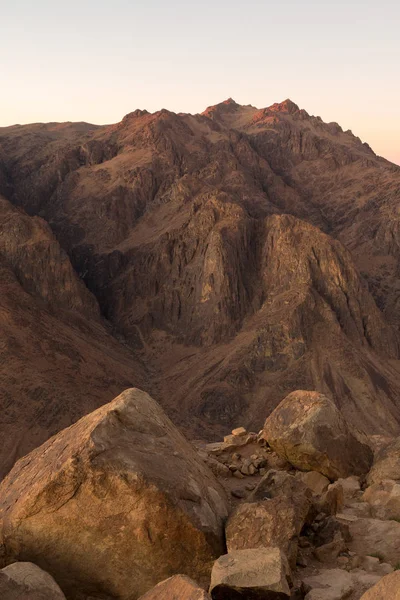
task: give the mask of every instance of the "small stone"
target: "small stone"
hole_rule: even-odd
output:
[[[349,557],[345,556],[338,556],[337,561],[338,565],[345,567],[349,565],[350,561]]]
[[[248,468],[249,474],[249,475],[253,475],[256,474],[257,470],[257,468],[253,465],[255,464],[250,464]]]
[[[243,427],[240,427],[232,430],[232,435],[235,436],[242,436],[247,434],[247,430]]]
[[[256,485],[255,483],[248,483],[247,485],[246,483],[245,489],[249,491],[253,491],[255,489]]]
[[[245,496],[246,495],[244,491],[240,489],[235,489],[231,490],[231,495],[236,498],[241,499],[243,499]]]
[[[243,479],[246,477],[238,470],[237,470],[233,472],[233,476],[239,479]]]

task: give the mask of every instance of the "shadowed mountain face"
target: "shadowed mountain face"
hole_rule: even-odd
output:
[[[400,324],[399,239],[400,168],[376,156],[366,144],[334,123],[326,124],[318,117],[311,117],[289,100],[261,110],[229,100],[198,115],[135,111],[115,125],[100,127],[83,124],[41,124],[0,128],[0,191],[8,201],[27,212],[13,211],[25,222],[39,224],[56,245],[61,267],[53,268],[54,255],[35,258],[24,248],[34,233],[16,231],[11,241],[2,215],[0,252],[17,283],[33,299],[44,292],[58,326],[64,319],[65,302],[69,317],[65,326],[75,327],[75,316],[88,331],[106,336],[99,351],[109,365],[111,347],[125,356],[119,365],[120,378],[142,377],[142,385],[164,405],[173,419],[190,431],[209,438],[238,422],[256,428],[287,393],[295,389],[315,389],[331,396],[348,419],[364,431],[398,431],[400,420],[399,328]],[[24,408],[28,401],[18,395],[19,381],[8,383],[7,395],[15,405]],[[106,332],[103,317],[130,345],[131,351]],[[34,353],[27,349],[24,365],[36,371]],[[100,390],[91,388],[91,395],[98,404],[106,400]],[[63,418],[76,419],[76,414],[63,407]],[[49,274],[45,284],[41,283],[39,270]],[[29,391],[32,382],[27,374],[24,384]],[[49,393],[55,403],[57,383]],[[112,377],[105,373],[103,380],[105,388]],[[64,368],[64,359],[57,373],[63,378]],[[19,287],[9,293],[19,298]]]

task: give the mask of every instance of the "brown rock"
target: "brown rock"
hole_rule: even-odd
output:
[[[50,575],[34,564],[27,562],[16,562],[4,568],[0,571],[0,596],[1,600],[65,600],[65,597],[58,585]]]
[[[367,472],[372,462],[372,452],[368,446],[359,442],[351,432],[343,417],[331,400],[322,394],[316,392],[296,391],[288,395],[266,420],[264,427],[264,437],[273,449],[297,468],[303,470],[316,470],[332,480],[351,475],[357,475]]]
[[[371,555],[376,556],[381,560],[395,566],[398,564],[400,555],[400,524],[395,521],[384,521],[377,519],[358,518],[348,522],[350,534],[353,540],[349,543],[349,549],[361,556]]]
[[[376,484],[388,479],[391,480],[400,480],[400,438],[397,438],[391,443],[379,450],[374,460],[374,463],[367,477],[368,485]]]
[[[361,600],[400,600],[400,571],[396,571],[392,573],[385,576],[381,579],[361,597]]]
[[[176,575],[158,584],[152,589],[143,595],[139,600],[210,600],[210,596],[192,580],[188,577],[183,575]]]
[[[320,473],[316,471],[310,471],[308,472],[297,472],[296,475],[315,495],[320,495],[324,493],[327,489],[330,483],[329,479]]]
[[[282,496],[257,502],[247,502],[240,504],[230,516],[226,526],[226,542],[229,553],[238,550],[275,546],[281,548],[288,558],[293,569],[296,563],[298,541],[298,537],[303,526],[305,518],[305,514],[297,510],[295,505],[289,500]]]
[[[389,519],[400,520],[400,481],[398,482],[390,480],[384,480],[380,483],[374,484],[366,489],[363,495],[363,500],[369,504],[373,518],[374,517],[385,520]]]
[[[201,583],[207,583],[213,559],[224,551],[223,522],[226,515],[226,501],[223,490],[190,445],[177,430],[154,400],[144,392],[134,389],[125,392],[113,401],[71,426],[19,461],[0,487],[0,520],[7,561],[21,559],[34,561],[53,575],[71,599],[76,597],[77,591],[115,596],[121,599],[135,598],[169,576],[179,573],[194,577]]]
[[[220,557],[214,564],[211,577],[210,593],[213,600],[230,600],[234,598],[246,598],[246,600],[283,600],[290,597],[288,581],[291,577],[289,568],[285,556],[278,548],[266,548],[252,549],[236,551]]]
[[[244,427],[240,427],[233,430],[232,431],[232,435],[235,436],[242,436],[247,434],[247,432],[245,428]]]

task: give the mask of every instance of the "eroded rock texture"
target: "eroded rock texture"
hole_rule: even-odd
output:
[[[140,390],[132,389],[124,392],[112,402],[98,409],[52,438],[24,458],[19,460],[0,486],[0,508],[1,538],[7,563],[17,560],[33,562],[52,574],[69,598],[80,598],[86,595],[112,597],[120,600],[137,598],[159,582],[175,574],[184,574],[207,586],[214,560],[224,552],[223,522],[227,515],[225,492],[193,449],[152,398]]]
[[[129,114],[117,125],[98,127],[82,123],[40,124],[0,129],[0,191],[12,204],[46,220],[77,274],[98,301],[101,312],[147,366],[144,384],[139,380],[139,367],[122,371],[112,382],[107,355],[97,342],[98,360],[108,365],[102,384],[118,393],[121,380],[133,379],[157,397],[175,421],[198,436],[221,435],[237,422],[257,430],[269,412],[293,389],[317,390],[331,397],[350,423],[369,433],[398,433],[400,420],[399,347],[399,284],[398,202],[400,197],[400,168],[376,156],[368,146],[335,123],[327,124],[288,101],[261,110],[229,100],[196,115],[138,111]],[[66,293],[49,277],[47,298],[61,297],[76,314],[83,313],[89,328],[98,317],[87,292]],[[13,266],[31,294],[37,271]],[[48,380],[39,386],[29,384],[29,393],[56,397]],[[18,407],[29,404],[26,395],[18,399],[19,378],[7,390]],[[41,430],[48,435],[66,424],[51,418]],[[104,402],[108,392],[93,392],[93,404]],[[126,358],[128,350],[119,343],[112,347]],[[81,415],[73,408],[67,410],[71,422]],[[9,240],[3,251],[16,261]],[[19,301],[19,288],[13,289],[11,302]],[[18,360],[16,350],[10,350],[7,361]],[[32,348],[26,347],[26,361],[35,356]],[[56,277],[69,281],[64,267]],[[85,378],[78,378],[79,386],[86,385]],[[30,420],[37,425],[38,417],[31,414]],[[36,443],[28,432],[30,448]],[[53,254],[39,264],[55,260]],[[13,449],[17,457],[24,449]]]

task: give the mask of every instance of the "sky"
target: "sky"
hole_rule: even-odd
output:
[[[177,112],[201,112],[207,107],[231,97],[241,104],[251,104],[260,108],[289,98],[312,114],[321,116],[325,121],[335,121],[371,145],[376,153],[400,165],[400,2],[396,0],[365,1],[349,0],[302,0],[248,1],[226,0],[107,0],[34,0],[1,0],[0,39],[0,126],[22,123],[58,121],[86,121],[98,124],[119,122],[125,114],[139,108],[154,111],[164,108]]]

